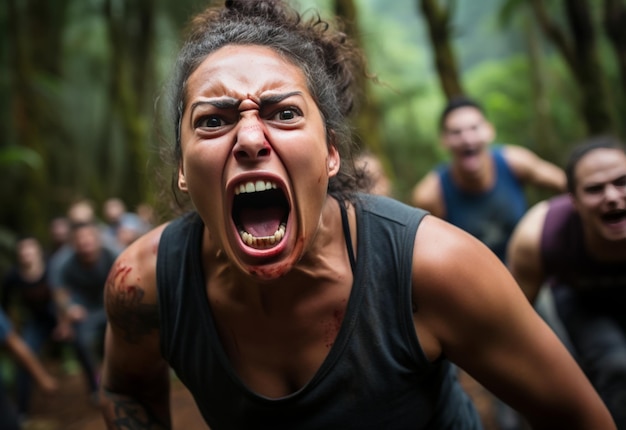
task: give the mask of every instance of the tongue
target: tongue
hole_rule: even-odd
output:
[[[242,209],[239,215],[239,219],[245,231],[256,237],[263,237],[273,235],[279,227],[282,218],[284,214],[284,210],[279,207],[268,207],[264,208],[248,208]]]

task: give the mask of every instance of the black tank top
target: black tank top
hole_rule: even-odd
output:
[[[353,286],[342,325],[329,354],[311,380],[298,391],[279,399],[270,399],[249,390],[237,376],[220,342],[205,290],[200,250],[204,225],[196,213],[174,220],[163,232],[158,250],[157,275],[162,354],[193,395],[202,414],[212,430],[229,429],[476,429],[482,428],[476,411],[456,380],[454,368],[443,358],[431,364],[425,356],[415,334],[411,297],[412,254],[416,232],[425,212],[387,198],[361,195],[356,206],[358,244]]]

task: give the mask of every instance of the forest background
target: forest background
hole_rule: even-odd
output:
[[[364,101],[354,124],[359,144],[380,156],[393,183],[396,198],[407,202],[411,187],[447,155],[439,148],[438,117],[447,98],[462,93],[481,101],[491,121],[496,125],[498,142],[519,144],[560,165],[571,147],[587,136],[606,132],[625,137],[626,63],[626,0],[357,0],[299,0],[292,3],[302,10],[319,9],[323,17],[341,16],[347,24],[346,31],[357,39],[367,54],[370,69],[380,82],[363,82]],[[175,167],[163,161],[163,152],[172,146],[170,121],[166,114],[168,81],[187,19],[208,3],[197,0],[5,0],[0,3],[0,271],[10,263],[14,241],[22,233],[34,234],[46,243],[49,220],[63,213],[70,203],[80,197],[90,198],[98,209],[107,197],[119,196],[132,208],[143,202],[154,205],[161,221],[170,217],[169,178]],[[529,194],[531,203],[545,196]]]

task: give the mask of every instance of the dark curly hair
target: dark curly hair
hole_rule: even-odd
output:
[[[174,78],[171,83],[171,109],[175,122],[175,144],[172,155],[177,165],[181,158],[180,123],[187,101],[186,84],[190,76],[208,55],[227,45],[256,45],[269,47],[302,70],[309,90],[321,113],[325,125],[327,142],[337,148],[343,160],[339,173],[330,180],[328,192],[340,201],[353,200],[354,192],[362,186],[363,175],[355,171],[352,157],[353,143],[349,119],[356,102],[357,90],[357,73],[365,74],[365,61],[363,55],[344,33],[316,14],[307,19],[282,0],[229,0],[221,7],[210,7],[192,18],[188,27],[186,38],[177,59]],[[176,190],[174,177],[172,188]]]

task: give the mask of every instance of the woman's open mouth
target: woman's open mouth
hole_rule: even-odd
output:
[[[285,235],[288,217],[290,210],[289,203],[284,192],[274,181],[261,179],[252,181],[248,180],[235,187],[235,193],[232,210],[232,217],[243,243],[254,249],[269,249],[279,244]]]

